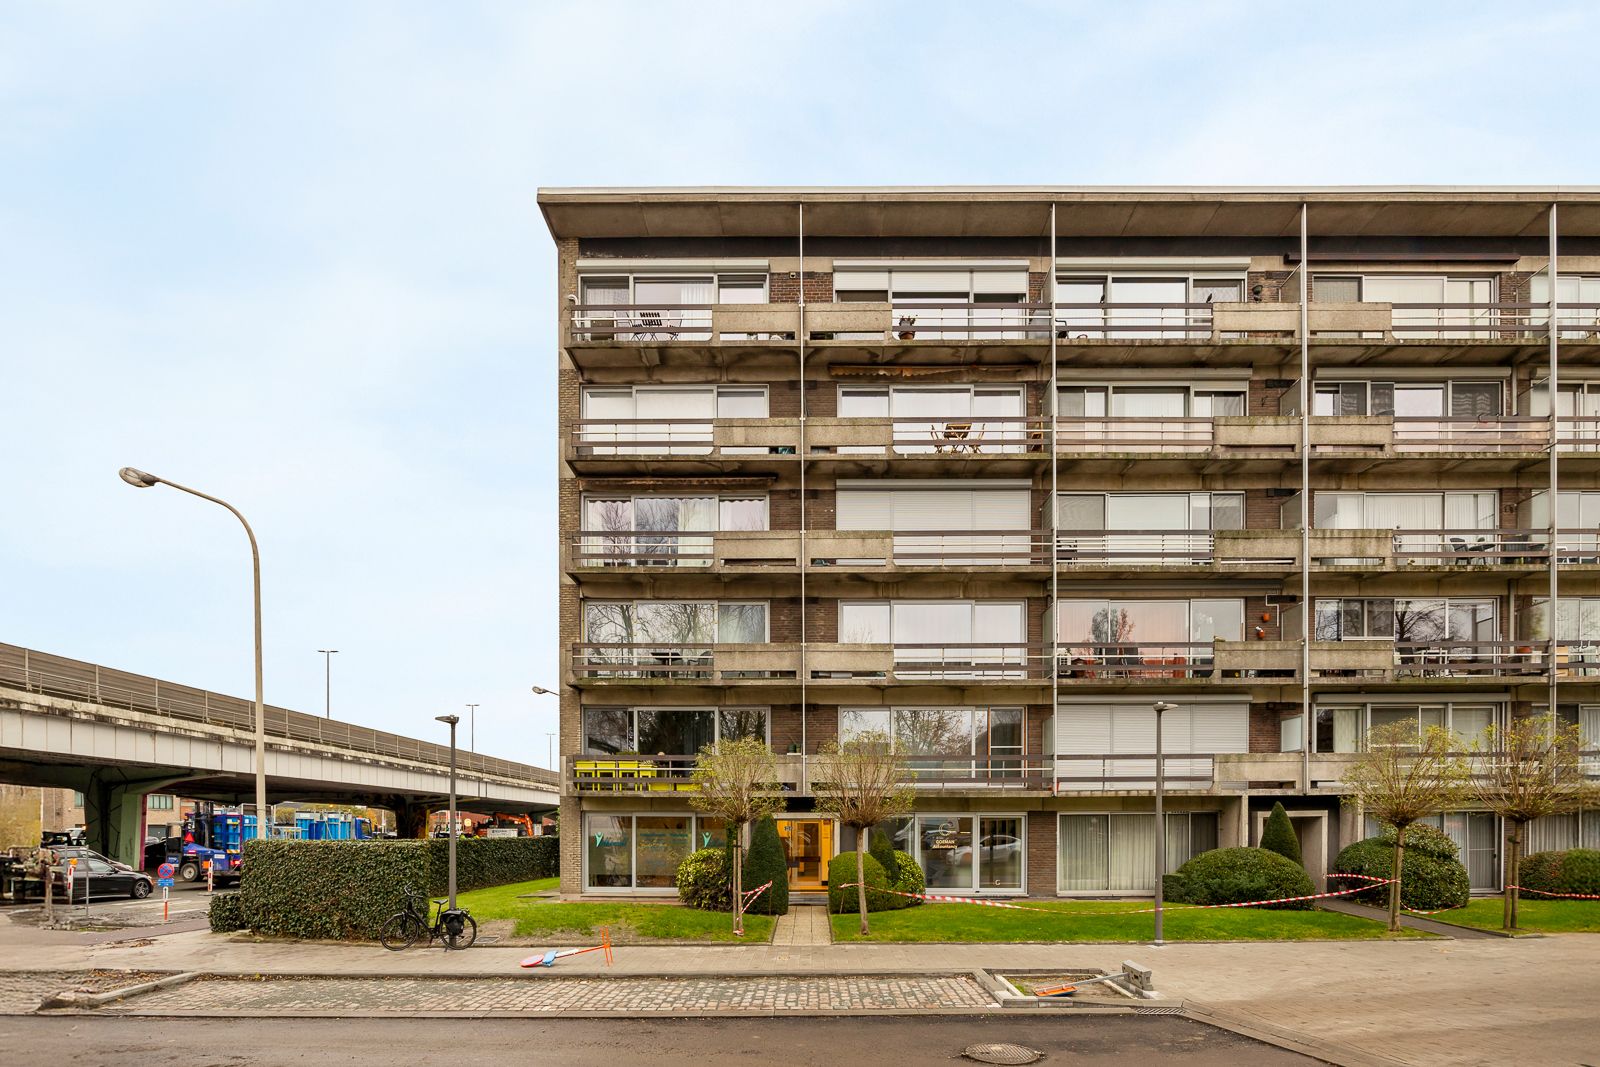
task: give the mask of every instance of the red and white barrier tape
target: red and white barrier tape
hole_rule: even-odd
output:
[[[1523,893],[1533,893],[1540,896],[1553,897],[1565,899],[1594,900],[1600,900],[1600,894],[1579,894],[1557,893],[1531,889],[1514,885],[1509,887]]]
[[[994,900],[925,893],[911,893],[868,886],[870,891],[938,903],[965,903],[1009,910],[1019,910],[1077,917],[1132,915],[1154,913],[1156,908],[1131,909],[1108,912],[1064,912],[1058,908],[1033,907]],[[1365,875],[1339,874],[1327,877],[1363,879],[1370,884],[1350,889],[1307,895],[1245,902],[1207,905],[1184,905],[1164,906],[1162,911],[1200,910],[1249,907],[1348,896],[1385,884],[1392,880]],[[838,887],[842,889],[856,888],[860,883],[849,883]]]
[[[757,897],[771,887],[774,882],[770,881],[756,888],[742,893],[737,913],[742,916],[754,902]]]

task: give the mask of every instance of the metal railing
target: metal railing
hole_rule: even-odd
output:
[[[1062,681],[1158,680],[1207,678],[1217,673],[1214,642],[1097,641],[1085,642],[1062,640],[1056,669]]]
[[[1441,563],[1463,566],[1501,564],[1529,564],[1548,560],[1548,530],[1447,529],[1443,530],[1396,530],[1393,534],[1394,566],[1432,566]]]
[[[576,341],[648,341],[711,340],[713,304],[645,304],[603,305],[571,304],[571,336]]]
[[[863,455],[882,455],[889,451],[899,455],[941,455],[1020,454],[1045,452],[1049,420],[1030,416],[946,416],[928,415],[919,417],[818,419],[808,426],[808,445],[812,454]]]
[[[1053,788],[1054,758],[1020,754],[896,753],[902,781],[921,791],[963,792],[993,790],[1047,790]],[[692,778],[699,759],[695,755],[606,753],[565,757],[565,784],[576,792],[640,794],[685,793],[697,791]],[[794,753],[777,755],[777,780],[773,784],[773,792],[811,793],[814,786],[812,761],[805,755]]]
[[[683,455],[688,456],[793,455],[797,452],[798,430],[796,423],[792,433],[773,433],[770,426],[762,433],[749,435],[759,441],[763,437],[778,443],[736,444],[719,441],[719,436],[734,436],[724,430],[725,420],[689,417],[681,420],[663,418],[629,419],[578,419],[573,422],[570,438],[574,450],[582,456]]]
[[[891,323],[886,339],[892,341],[1042,339],[1048,339],[1049,304],[1020,302],[1013,303],[923,302],[900,300],[891,303]]]
[[[1056,557],[1062,565],[1117,563],[1199,565],[1213,562],[1215,539],[1212,531],[1093,531],[1064,530],[1056,532]]]
[[[1426,417],[1398,416],[1393,419],[1392,441],[1395,452],[1418,453],[1452,452],[1543,452],[1549,445],[1548,420],[1544,418],[1496,416],[1466,417]]]
[[[1518,339],[1547,335],[1548,305],[1516,302],[1401,302],[1390,304],[1391,316],[1390,332],[1399,340],[1424,339]]]
[[[180,722],[194,722],[254,732],[254,705],[251,701],[6,644],[0,642],[0,685],[40,694],[164,717]],[[416,761],[444,767],[449,763],[449,747],[268,705],[263,709],[267,738],[309,743],[370,755]],[[554,771],[457,750],[459,771],[553,785],[558,781]]]
[[[1211,450],[1215,444],[1215,424],[1212,418],[1186,417],[1079,416],[1063,416],[1057,419],[1057,451],[1063,453],[1177,452],[1201,452]]]
[[[1055,756],[1055,791],[1059,793],[1085,791],[1148,790],[1154,787],[1156,757],[1153,752],[1121,754],[1059,754]],[[1215,755],[1210,753],[1167,753],[1162,756],[1164,786],[1176,792],[1211,788],[1215,780]]]
[[[794,679],[797,674],[797,657],[790,651],[770,645],[756,644],[674,643],[605,643],[585,642],[572,645],[572,671],[576,677],[591,679],[638,679],[658,681],[680,680],[710,682],[727,680]]]
[[[998,531],[932,531],[898,532],[844,531],[813,532],[809,543],[812,567],[865,567],[884,566],[930,568],[966,566],[979,567],[1013,567],[1044,566],[1048,564],[1048,532],[1036,530]],[[830,540],[852,541],[881,543],[887,551],[885,556],[819,555],[819,550],[828,546]]]
[[[1600,451],[1600,416],[1592,416],[1562,415],[1557,418],[1557,437],[1558,447],[1564,450],[1584,452]]]
[[[1210,339],[1213,329],[1213,305],[1209,302],[1155,303],[1133,302],[1110,303],[1055,303],[1054,327],[1058,339]]]

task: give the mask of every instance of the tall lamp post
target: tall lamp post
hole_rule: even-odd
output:
[[[456,909],[457,873],[457,839],[458,833],[456,811],[456,729],[460,717],[452,715],[436,716],[436,720],[448,725],[450,730],[449,794],[448,813],[448,908],[453,911]]]
[[[550,732],[546,732],[547,736],[547,761],[550,765],[552,770],[556,770],[553,753],[553,740],[554,734]],[[536,685],[531,687],[531,692],[535,695],[543,695],[558,696],[557,692]]]
[[[325,657],[325,718],[331,719],[331,655],[338,653],[338,649],[318,649]]]
[[[1155,921],[1154,944],[1159,946],[1164,944],[1163,933],[1164,890],[1163,881],[1166,863],[1166,839],[1164,821],[1164,763],[1162,721],[1163,713],[1177,709],[1177,705],[1158,701],[1153,704],[1155,716],[1155,786],[1154,793],[1155,815]]]
[[[264,840],[268,837],[265,773],[265,744],[262,645],[261,581],[258,545],[252,529],[240,511],[226,501],[191,488],[131,467],[123,467],[118,472],[124,482],[137,488],[148,488],[162,484],[224,507],[240,521],[248,537],[252,557],[255,695],[254,722],[256,821],[256,838]]]

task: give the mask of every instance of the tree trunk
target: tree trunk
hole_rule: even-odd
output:
[[[869,935],[869,929],[864,864],[866,856],[867,827],[859,827],[857,831],[857,862],[858,873],[857,882],[860,923],[859,933],[863,936]]]
[[[733,897],[732,901],[733,921],[733,930],[736,935],[743,935],[742,909],[742,825],[729,828],[728,832],[734,834],[732,853],[733,857],[732,886]]]
[[[1390,932],[1397,932],[1401,929],[1400,920],[1402,877],[1404,854],[1404,839],[1407,827],[1397,827],[1393,857],[1391,881],[1389,887],[1389,917],[1388,928]]]
[[[1516,930],[1519,918],[1519,890],[1515,887],[1520,884],[1520,863],[1522,847],[1523,823],[1514,821],[1509,823],[1507,858],[1505,869],[1506,881],[1503,914],[1503,928],[1508,931]]]

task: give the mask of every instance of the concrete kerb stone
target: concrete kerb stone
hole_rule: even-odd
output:
[[[82,993],[70,990],[63,991],[47,996],[40,1006],[40,1011],[62,1009],[94,1010],[110,1003],[143,994],[184,984],[202,977],[204,972],[190,971],[170,975],[157,979],[98,993]]]

